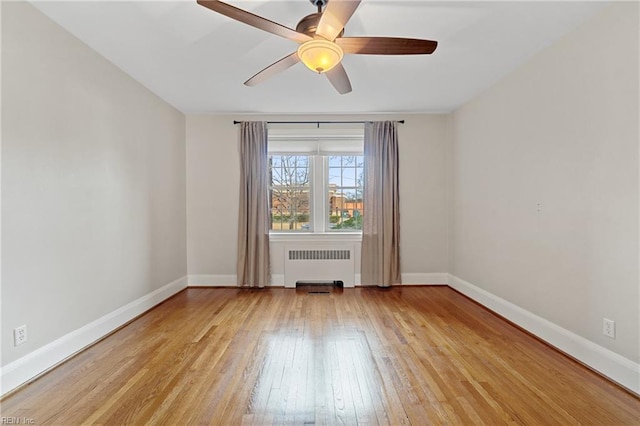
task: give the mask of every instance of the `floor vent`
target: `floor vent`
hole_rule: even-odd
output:
[[[317,294],[326,294],[337,293],[341,295],[344,284],[342,281],[307,281],[303,282],[296,282],[296,292],[316,295]]]

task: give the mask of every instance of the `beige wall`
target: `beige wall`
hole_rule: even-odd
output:
[[[636,362],[640,361],[639,257],[638,108],[639,80],[638,3],[620,3],[611,7],[532,59],[526,65],[454,113],[451,157],[451,274]],[[615,341],[602,335],[602,321],[605,317],[616,321],[617,335]]]
[[[187,116],[187,171],[188,267],[189,275],[202,275],[231,276],[235,274],[236,256],[236,238],[239,174],[238,170],[239,160],[237,148],[237,129],[232,120],[319,120],[318,116],[219,116]],[[448,269],[447,249],[446,160],[448,129],[446,115],[403,114],[380,116],[322,116],[321,120],[362,120],[405,119],[406,123],[399,126],[400,154],[401,240],[402,272],[412,278],[420,278],[421,274],[446,273]],[[283,274],[283,267],[276,253],[272,267],[273,274]]]
[[[226,275],[235,274],[238,205],[239,175],[239,160],[237,148],[237,128],[232,124],[233,118],[224,116],[186,116],[187,165],[187,208],[188,274],[211,274]]]
[[[175,110],[28,4],[21,2],[2,2],[2,366],[7,364],[177,279],[186,275],[185,116]],[[23,324],[28,325],[28,341],[19,347],[13,347],[12,329]]]

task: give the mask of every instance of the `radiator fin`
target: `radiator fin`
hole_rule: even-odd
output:
[[[351,260],[351,250],[289,250],[288,252],[289,260]]]

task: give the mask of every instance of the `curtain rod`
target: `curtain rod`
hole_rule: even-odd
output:
[[[268,124],[318,124],[316,125],[325,124],[359,124],[370,123],[373,121],[267,121]],[[397,123],[404,124],[406,120],[395,120]],[[238,121],[234,120],[234,125],[242,123],[242,121]]]

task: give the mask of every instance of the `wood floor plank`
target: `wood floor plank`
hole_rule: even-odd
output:
[[[310,425],[509,424],[538,425],[640,425],[640,399],[627,392],[537,340],[447,287],[393,288],[389,290],[361,287],[320,294],[284,289],[187,289],[0,402],[3,419],[15,416],[32,419],[39,425],[124,424],[138,425],[215,424],[267,425],[272,424]]]

